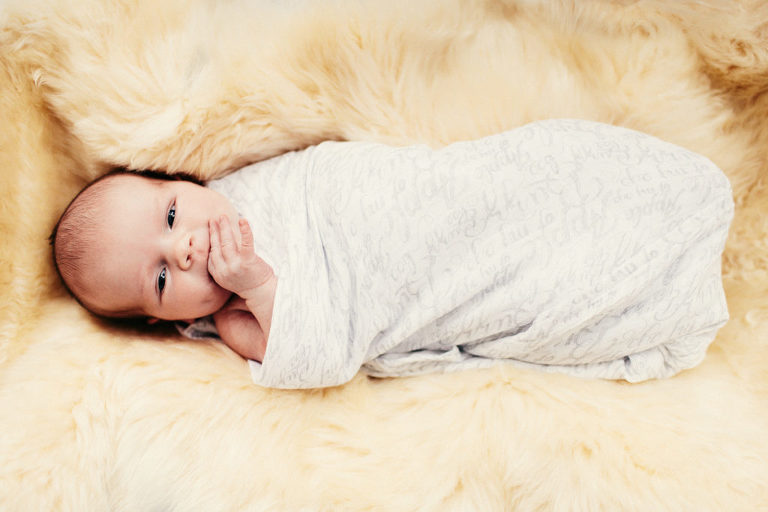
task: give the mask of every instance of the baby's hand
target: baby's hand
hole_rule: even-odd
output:
[[[236,237],[227,216],[222,216],[217,220],[209,221],[210,245],[210,252],[208,260],[208,270],[215,281],[220,286],[244,298],[252,296],[257,289],[272,279],[274,275],[273,269],[254,252],[253,243],[253,235],[246,219],[239,219],[240,242]]]

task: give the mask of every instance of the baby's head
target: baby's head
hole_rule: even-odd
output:
[[[209,221],[226,214],[234,224],[239,216],[227,198],[194,182],[158,174],[118,171],[100,178],[81,191],[64,211],[51,236],[55,263],[64,283],[81,304],[98,315],[110,317],[147,317],[151,319],[186,320],[208,315],[220,309],[231,296],[231,292],[219,286],[208,273],[208,261],[210,244]]]

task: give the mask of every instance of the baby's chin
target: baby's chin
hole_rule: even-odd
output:
[[[197,307],[190,308],[186,316],[181,320],[188,321],[191,319],[205,317],[213,314],[222,309],[225,305],[233,296],[233,292],[222,287],[212,279],[211,275],[207,273],[208,281],[204,287],[195,292],[199,297],[206,297],[203,301],[197,303]]]
[[[211,311],[207,315],[213,314],[223,308],[233,295],[232,292],[214,283],[212,295],[214,298],[210,305]]]

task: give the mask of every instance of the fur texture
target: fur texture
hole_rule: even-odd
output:
[[[102,0],[7,2],[0,12],[0,241],[0,499],[4,510],[484,510],[768,510],[768,184],[768,10],[762,1],[445,0],[296,2]],[[405,379],[375,380],[360,376],[342,388],[307,392],[268,391],[251,385],[245,362],[220,345],[179,340],[167,332],[117,328],[92,318],[63,293],[51,266],[46,238],[61,210],[82,185],[114,165],[216,176],[242,164],[328,139],[362,139],[438,145],[501,131],[535,119],[570,116],[601,120],[645,131],[707,155],[725,170],[733,184],[738,209],[723,262],[731,317],[701,366],[669,380],[636,385],[575,379],[507,368]]]

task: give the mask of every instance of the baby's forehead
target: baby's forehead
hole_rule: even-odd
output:
[[[119,174],[106,178],[95,184],[90,191],[81,198],[82,203],[77,209],[83,212],[77,216],[81,222],[89,222],[91,230],[96,230],[102,238],[106,225],[121,221],[130,223],[139,219],[132,218],[137,212],[142,210],[153,201],[153,190],[161,190],[161,180],[126,174]],[[90,241],[99,242],[100,238]]]
[[[78,241],[83,244],[84,254],[83,277],[99,283],[98,300],[92,298],[91,302],[105,308],[104,300],[109,300],[109,310],[134,306],[136,293],[129,293],[135,281],[137,271],[145,260],[145,248],[143,243],[153,235],[157,223],[152,222],[156,195],[151,192],[157,186],[162,185],[162,180],[148,178],[126,174],[112,176],[102,184],[94,201],[90,201],[89,226],[89,235]],[[107,290],[121,290],[110,296]],[[121,283],[116,286],[112,281]],[[118,299],[119,304],[114,303]]]

